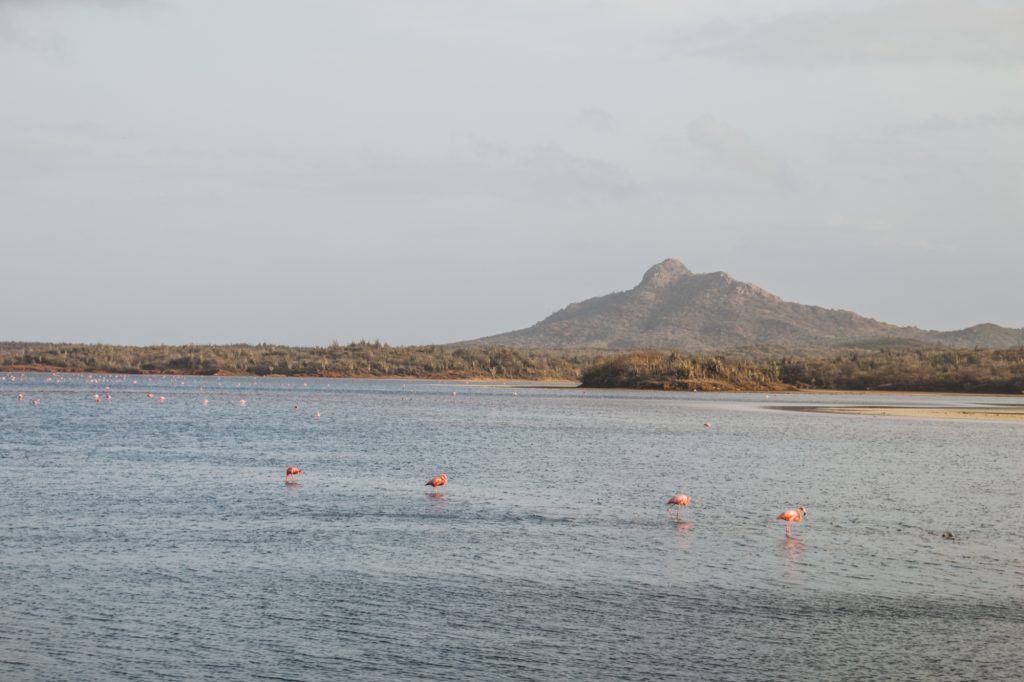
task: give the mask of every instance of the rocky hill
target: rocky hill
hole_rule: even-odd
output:
[[[470,342],[531,348],[644,349],[685,349],[689,351],[705,351],[749,347],[775,348],[852,347],[875,348],[938,344],[969,347],[1007,347],[1021,345],[1024,331],[985,324],[950,332],[937,332],[888,324],[847,311],[788,302],[752,284],[738,281],[723,272],[695,274],[679,261],[670,258],[650,268],[635,288],[573,303],[529,328],[491,336]]]

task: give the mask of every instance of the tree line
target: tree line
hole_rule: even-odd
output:
[[[101,372],[128,374],[152,373],[209,375],[213,374],[305,376],[312,377],[395,377],[454,379],[482,378],[501,379],[576,379],[585,360],[572,353],[543,353],[503,347],[395,346],[378,342],[361,341],[343,345],[333,343],[324,347],[294,347],[268,344],[121,346],[101,344],[34,343],[0,342],[0,367],[8,371],[31,369],[46,371]]]
[[[829,354],[820,352],[769,359],[738,356],[692,356],[671,352],[628,353],[598,360],[581,372],[582,385],[590,387],[656,388],[668,390],[766,390],[801,389],[1005,393],[1024,393],[1024,347],[1005,349],[962,349],[935,347],[915,350],[849,351]]]
[[[390,377],[446,379],[554,380],[577,381],[586,387],[714,391],[803,389],[933,391],[1000,393],[1024,393],[1024,347],[1005,349],[961,349],[937,347],[908,350],[845,350],[811,349],[773,357],[737,351],[715,355],[665,351],[611,353],[595,351],[551,351],[492,346],[391,346],[385,343],[360,341],[344,345],[335,343],[322,347],[295,347],[267,344],[122,346],[91,344],[0,342],[0,371],[30,370],[76,372],[262,375],[321,377]]]

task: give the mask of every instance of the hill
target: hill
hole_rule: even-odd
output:
[[[851,348],[901,348],[938,344],[951,346],[1000,348],[1021,345],[1024,331],[985,323],[959,331],[939,332],[889,324],[847,311],[789,302],[753,284],[738,281],[723,272],[695,274],[679,261],[670,258],[650,268],[635,288],[573,303],[528,328],[487,337],[466,343],[538,349],[551,348],[582,348],[598,350],[677,349],[702,352],[741,348],[797,349],[842,347]]]

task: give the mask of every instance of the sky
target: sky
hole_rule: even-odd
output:
[[[673,256],[696,272],[725,271],[792,301],[850,310],[888,322],[947,330],[984,322],[1024,327],[1024,3],[994,1],[640,0],[0,0],[0,339],[131,344],[262,342],[308,345],[378,339],[392,344],[447,343],[526,327],[573,301],[632,288],[649,266]]]

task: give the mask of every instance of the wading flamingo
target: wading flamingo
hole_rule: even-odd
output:
[[[299,475],[300,474],[305,474],[302,470],[296,467],[287,467],[285,477],[285,483],[289,482],[291,476]]]
[[[676,506],[676,512],[677,516],[679,507],[684,507],[690,505],[691,499],[688,495],[682,494],[678,494],[667,500],[667,506]]]
[[[801,522],[808,511],[801,505],[794,509],[787,509],[777,517],[777,520],[782,520],[786,521],[786,536],[790,538],[791,532],[791,522]]]
[[[431,486],[436,490],[438,487],[446,485],[448,478],[445,473],[441,473],[441,474],[432,478],[425,483],[425,485]]]

